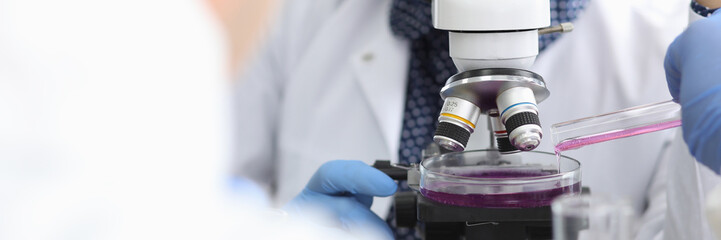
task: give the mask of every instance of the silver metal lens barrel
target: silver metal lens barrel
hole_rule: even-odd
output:
[[[510,143],[518,149],[522,151],[529,151],[534,149],[541,143],[542,133],[538,116],[538,110],[534,93],[531,89],[524,87],[514,87],[504,91],[497,97],[496,101],[500,111],[500,118],[507,130]]]
[[[438,119],[439,123],[433,138],[436,143],[449,150],[456,151],[464,151],[471,134],[475,131],[476,124],[481,114],[480,109],[472,103],[463,99],[455,97],[449,97],[445,99],[444,104]]]
[[[511,132],[509,136],[510,143],[518,149],[522,151],[530,151],[534,149],[540,145],[542,137],[542,131],[541,126],[533,123],[529,123],[518,127]]]

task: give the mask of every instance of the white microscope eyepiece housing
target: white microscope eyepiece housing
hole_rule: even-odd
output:
[[[514,148],[507,152],[528,151],[533,150],[540,144],[542,132],[538,118],[538,109],[536,104],[546,99],[550,94],[542,77],[528,70],[533,64],[539,52],[539,28],[549,32],[550,20],[550,0],[432,0],[433,23],[435,28],[449,31],[449,52],[459,72],[450,78],[441,90],[441,95],[445,102],[440,114],[438,129],[434,136],[434,141],[445,148],[455,151],[464,151],[469,139],[481,114],[491,113],[491,117],[498,117],[507,131],[507,137]]]

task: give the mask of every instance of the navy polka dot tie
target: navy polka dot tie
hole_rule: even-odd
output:
[[[430,6],[428,2],[420,0],[394,0],[391,12],[390,20],[391,28],[394,34],[410,41],[411,49],[403,124],[399,148],[399,163],[407,164],[420,162],[422,149],[432,142],[432,137],[436,127],[436,120],[443,104],[439,91],[449,77],[457,72],[456,68],[449,55],[447,31],[438,30],[433,28]],[[569,22],[575,19],[580,11],[588,0],[551,0],[551,25],[557,25],[562,22]],[[387,221],[395,231],[395,239],[422,239],[414,229],[396,228],[394,208],[391,208]],[[561,35],[557,33],[539,36],[539,49],[543,50]],[[410,191],[408,184],[404,181],[399,184],[400,191]]]

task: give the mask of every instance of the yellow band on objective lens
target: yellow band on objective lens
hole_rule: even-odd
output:
[[[474,124],[467,120],[459,116],[453,114],[447,113],[441,113],[441,116],[444,116],[454,118],[463,122],[469,125],[473,128],[475,129],[475,124]]]

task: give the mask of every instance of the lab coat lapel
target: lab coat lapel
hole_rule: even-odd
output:
[[[394,36],[391,31],[388,18],[383,18],[378,21],[369,22],[376,31],[375,37],[353,55],[353,69],[355,77],[358,81],[366,100],[372,109],[376,120],[382,132],[392,161],[396,162],[402,124],[409,53],[409,47],[408,42]],[[383,11],[390,14],[390,1],[383,1]],[[379,4],[378,2],[368,4]]]

